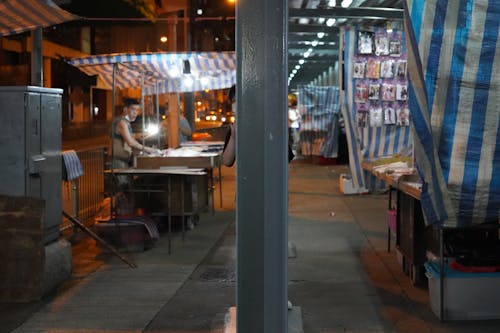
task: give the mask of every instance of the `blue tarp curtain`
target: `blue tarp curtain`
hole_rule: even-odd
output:
[[[338,153],[339,122],[340,108],[340,101],[339,88],[332,86],[322,86],[302,85],[298,87],[297,108],[300,115],[299,142],[301,154],[306,156],[311,155],[321,156],[327,158],[336,158]]]
[[[424,183],[421,200],[426,223],[451,227],[460,227],[489,222],[498,222],[500,206],[500,135],[499,127],[500,115],[500,79],[497,74],[500,68],[499,38],[500,2],[496,0],[407,0],[406,5],[405,27],[408,46],[408,57],[411,83],[409,88],[410,108],[415,131],[415,153],[419,171]]]
[[[0,2],[0,37],[16,34],[32,30],[42,27],[46,27],[59,24],[65,22],[79,19],[81,18],[68,12],[60,8],[50,0],[4,0]]]
[[[236,81],[236,57],[234,52],[190,52],[168,53],[158,52],[151,53],[113,54],[97,55],[80,58],[73,58],[68,63],[77,67],[90,76],[98,75],[106,87],[112,89],[114,64],[118,64],[117,87],[121,89],[128,88],[140,88],[144,78],[144,92],[146,96],[157,93],[189,92],[200,91],[208,89],[223,89],[231,87]],[[189,67],[189,73],[185,72]],[[155,90],[158,85],[158,91]]]

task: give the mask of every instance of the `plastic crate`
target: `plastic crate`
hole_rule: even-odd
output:
[[[446,265],[444,278],[444,295],[443,299],[444,311],[444,320],[471,320],[500,319],[500,272],[488,273],[471,273],[458,271]],[[438,262],[426,262],[425,267],[428,280],[430,304],[432,309],[436,316],[440,317],[440,266]]]

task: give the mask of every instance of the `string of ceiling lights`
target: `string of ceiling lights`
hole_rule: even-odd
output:
[[[288,86],[295,76],[300,70],[304,64],[314,51],[315,47],[327,44],[321,40],[325,37],[326,33],[324,32],[318,32],[316,35],[317,39],[310,41],[305,42],[305,44],[311,46],[303,53],[302,57],[291,71],[288,78]],[[336,25],[338,19],[332,18],[327,18],[321,17],[316,20],[320,24],[325,24],[328,29]],[[353,0],[342,0],[339,5],[344,8],[348,8],[352,4]],[[330,0],[326,6],[332,8],[337,6],[337,0]],[[299,18],[299,24],[307,24],[309,23],[308,19],[303,20]],[[331,47],[335,45],[335,42],[330,42]]]

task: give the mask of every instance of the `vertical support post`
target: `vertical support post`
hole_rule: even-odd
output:
[[[31,53],[31,85],[36,86],[43,86],[43,55],[42,48],[43,32],[41,27],[39,27],[31,31],[32,52]]]
[[[288,177],[287,154],[287,43],[288,0],[242,0],[237,2],[236,21],[237,82],[236,86],[237,106],[237,200],[236,218],[237,224],[237,333],[287,333],[287,243],[287,181]]]
[[[445,295],[444,290],[445,286],[444,281],[445,277],[446,261],[444,250],[445,235],[443,225],[439,229],[439,240],[440,262],[440,279],[439,283],[440,287],[439,300],[439,307],[440,305],[439,313],[440,321],[443,322],[445,321],[445,308],[444,301]]]
[[[194,93],[190,92],[188,93],[184,93],[184,116],[188,122],[193,132],[195,129],[195,114],[194,110],[195,104]]]
[[[145,142],[145,138],[146,132],[145,134],[146,126],[145,120],[146,116],[146,110],[144,102],[144,73],[141,73],[141,99],[140,104],[141,102],[142,116],[142,142],[141,142],[144,152]]]
[[[158,78],[155,82],[155,93],[156,91],[155,98],[155,103],[156,109],[155,107],[156,117],[156,122],[159,127],[161,127],[159,111],[159,82]],[[161,130],[159,130],[159,132],[157,135],[157,146],[160,150],[162,148],[160,144]]]
[[[73,216],[77,218],[79,218],[79,207],[78,200],[79,202],[78,189],[79,187],[78,178],[72,181],[72,196],[73,212]],[[73,231],[74,235],[76,235],[78,231],[78,227],[75,225],[73,225]]]
[[[115,218],[114,197],[116,193],[116,188],[114,176],[113,171],[115,167],[116,169],[116,164],[114,158],[114,148],[112,143],[111,146],[111,187],[112,189],[110,195],[110,219]],[[116,99],[117,77],[118,68],[118,64],[114,62],[113,67],[112,92],[112,125],[115,121]],[[114,132],[114,124],[111,127],[110,139],[112,140],[114,135],[113,130]]]
[[[91,123],[93,122],[94,118],[94,105],[93,92],[93,88],[91,85],[90,90],[89,98],[90,100],[89,104],[90,106],[90,111],[89,118]]]

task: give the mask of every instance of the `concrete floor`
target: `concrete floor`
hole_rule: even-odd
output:
[[[93,240],[83,237],[73,245],[73,277],[53,294],[30,304],[0,304],[0,332],[166,332],[171,333],[224,332],[226,317],[230,308],[235,305],[235,280],[234,169],[223,168],[223,204],[221,208],[217,187],[215,195],[217,212],[202,214],[198,225],[187,233],[183,242],[178,231],[173,238],[172,254],[168,255],[166,236],[164,232],[153,249],[142,252],[124,254],[139,266],[135,270],[131,268],[96,245]],[[304,333],[370,332],[500,332],[500,320],[441,323],[431,310],[426,286],[414,286],[403,271],[394,250],[387,252],[386,210],[387,194],[346,196],[339,193],[338,184],[339,174],[347,172],[347,166],[322,165],[293,161],[289,170],[289,239],[297,249],[297,257],[289,259],[289,300],[301,310]]]

